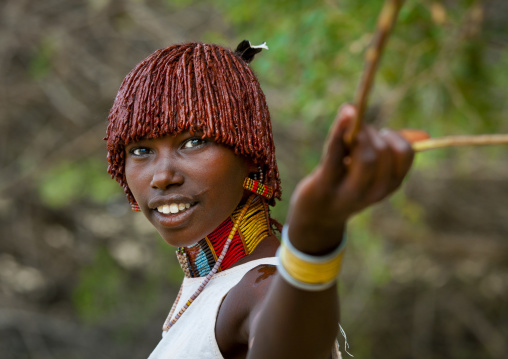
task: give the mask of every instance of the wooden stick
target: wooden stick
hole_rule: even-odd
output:
[[[354,126],[350,133],[346,136],[346,142],[349,144],[353,143],[358,132],[361,126],[363,117],[367,103],[368,98],[374,79],[378,64],[382,54],[389,35],[397,18],[398,13],[404,0],[386,0],[378,19],[377,29],[372,42],[365,54],[365,65],[360,84],[355,95],[354,103],[357,109],[357,116],[354,122]]]
[[[423,140],[412,143],[412,147],[415,152],[419,152],[446,147],[461,146],[465,146],[496,145],[501,144],[508,145],[508,134],[488,134],[486,135],[472,135],[450,136]]]

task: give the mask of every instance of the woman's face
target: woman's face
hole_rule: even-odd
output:
[[[139,141],[126,146],[125,170],[127,183],[141,210],[161,235],[165,241],[174,246],[190,246],[206,236],[222,223],[233,211],[240,202],[244,194],[243,181],[248,174],[255,171],[255,166],[245,159],[234,154],[232,150],[213,141],[201,138],[201,134],[184,132],[177,135]]]

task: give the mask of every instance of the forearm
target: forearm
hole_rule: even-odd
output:
[[[340,267],[341,253],[338,247],[342,241],[346,221],[353,215],[386,197],[399,187],[411,165],[414,154],[409,143],[393,131],[378,132],[371,127],[363,126],[352,144],[348,144],[343,140],[347,129],[356,116],[356,110],[350,106],[344,106],[331,130],[321,163],[312,173],[301,181],[292,196],[288,220],[290,241],[294,248],[285,247],[281,253],[288,273],[281,277],[280,273],[274,279],[267,296],[252,321],[249,334],[251,347],[248,358],[328,358],[337,331],[338,319],[338,301],[335,282],[329,289],[317,291],[305,291],[296,287],[316,289],[333,280]]]
[[[288,358],[294,359],[299,358],[329,358],[337,332],[339,315],[337,288],[335,284],[326,290],[318,291],[305,291],[296,288],[287,283],[278,273],[272,283],[266,298],[257,315],[252,321],[251,325],[249,359],[259,358],[266,359],[275,358],[279,359]]]
[[[337,333],[339,312],[336,282],[336,277],[330,277],[330,286],[323,290],[303,290],[294,285],[280,274],[281,268],[279,268],[279,272],[273,281],[266,297],[251,324],[252,331],[250,336],[253,340],[249,358],[328,358]],[[325,255],[336,250],[341,240],[344,226],[338,221],[333,232],[304,231],[305,227],[294,225],[297,230],[293,232],[293,237],[283,237],[284,242],[290,241],[297,250],[315,256]],[[321,245],[329,246],[322,236],[334,237],[334,248],[328,248]],[[312,243],[304,248],[299,244]],[[294,222],[290,221],[290,228]]]

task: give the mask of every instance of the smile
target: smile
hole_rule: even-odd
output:
[[[176,214],[180,212],[182,212],[190,208],[192,204],[188,203],[173,203],[169,204],[165,204],[157,207],[157,211],[160,213],[167,214]]]

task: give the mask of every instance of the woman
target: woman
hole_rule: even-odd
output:
[[[186,275],[179,295],[163,327],[163,338],[149,358],[328,358],[332,353],[338,326],[338,303],[336,282],[345,243],[343,236],[346,222],[351,215],[389,195],[398,187],[411,166],[413,153],[408,143],[394,131],[378,132],[369,127],[363,126],[352,146],[345,145],[344,138],[356,113],[353,106],[343,106],[333,126],[320,165],[300,183],[292,197],[280,254],[281,266],[275,256],[279,243],[273,232],[281,227],[270,218],[269,209],[281,195],[279,176],[275,159],[269,114],[263,93],[248,63],[259,49],[243,41],[235,53],[219,46],[196,43],[177,45],[157,51],[135,67],[123,81],[110,113],[107,135],[109,173],[122,185],[133,208],[142,212],[171,246],[179,247],[177,255]]]

